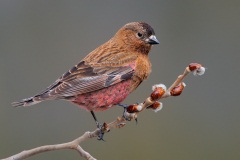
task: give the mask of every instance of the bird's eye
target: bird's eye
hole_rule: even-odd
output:
[[[143,35],[142,33],[138,32],[137,35],[140,39]]]

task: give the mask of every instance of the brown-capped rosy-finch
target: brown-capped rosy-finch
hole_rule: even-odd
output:
[[[151,64],[149,60],[148,54],[152,46],[159,43],[155,36],[153,28],[145,22],[133,22],[125,25],[108,41],[91,52],[81,61],[71,69],[65,73],[46,89],[32,97],[13,103],[13,106],[30,106],[46,100],[66,100],[76,104],[80,107],[91,112],[99,128],[99,124],[94,114],[94,111],[102,111],[110,108],[114,105],[121,103],[126,97],[140,85],[142,81],[148,77],[151,71]]]

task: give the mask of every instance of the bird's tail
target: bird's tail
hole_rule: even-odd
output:
[[[42,102],[40,101],[35,100],[35,97],[29,97],[31,98],[27,98],[17,102],[13,102],[12,105],[12,106],[16,107],[25,106],[29,106]]]

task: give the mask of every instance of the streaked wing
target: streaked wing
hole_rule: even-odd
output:
[[[39,94],[35,96],[35,100],[50,99],[59,99],[71,97],[78,95],[102,89],[120,82],[124,80],[130,79],[134,73],[134,68],[132,67],[134,64],[136,57],[131,57],[131,62],[128,62],[129,65],[119,66],[120,65],[113,66],[115,65],[99,65],[99,63],[90,64],[86,64],[86,62],[82,61],[77,65],[67,72],[56,81],[50,86]],[[118,61],[112,61],[112,63],[116,63]]]
[[[72,75],[61,80],[59,85],[53,90],[49,92],[49,96],[66,97],[76,96],[76,95],[90,92],[98,90],[115,84],[128,79],[132,77],[134,70],[130,67],[114,67],[116,68],[111,68],[112,72],[105,74],[107,73],[102,74],[94,73],[90,73],[95,75],[88,76],[81,74],[73,74],[76,76],[72,76]],[[89,74],[89,73],[90,72],[86,73]]]

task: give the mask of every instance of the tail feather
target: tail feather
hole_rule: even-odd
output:
[[[16,102],[14,102],[13,101],[12,106],[17,107],[26,106],[30,106],[41,102],[42,101],[38,101],[34,100],[34,97],[29,97],[31,98],[24,99],[20,101]]]

